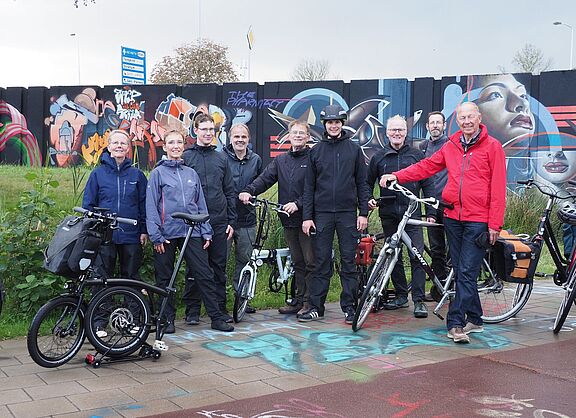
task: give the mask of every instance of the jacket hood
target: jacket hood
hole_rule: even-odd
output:
[[[194,145],[186,150],[184,151],[196,150],[200,152],[209,152],[215,150],[216,150],[217,147],[213,145],[204,146],[198,145],[196,142]]]
[[[118,167],[115,159],[110,156],[109,152],[104,152],[101,154],[100,161],[101,165],[102,165],[106,166],[115,170],[119,169],[119,171],[121,171],[127,168],[132,166],[132,162],[129,158],[125,158],[125,160],[121,163],[119,167]]]
[[[327,131],[324,131],[322,141],[326,142],[331,143],[339,142],[350,138],[350,133],[346,130],[342,129],[340,136],[336,138],[332,137],[328,135]]]
[[[182,166],[184,165],[184,161],[180,159],[181,160],[172,160],[166,159],[162,158],[164,159],[159,160],[155,166],[156,167],[162,166],[169,167],[173,167],[177,168]]]

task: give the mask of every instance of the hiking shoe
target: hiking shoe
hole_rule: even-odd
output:
[[[280,314],[297,314],[302,308],[302,304],[297,304],[295,305],[290,305],[284,306],[279,308],[278,311]]]
[[[434,302],[435,300],[431,292],[427,292],[424,297],[423,300],[425,302]]]
[[[456,343],[468,343],[471,341],[470,340],[469,336],[465,334],[462,327],[454,327],[449,330],[447,334],[447,337],[451,339]]]
[[[354,319],[355,313],[355,311],[353,307],[347,307],[345,313],[345,323],[348,324],[352,324]]]
[[[312,308],[306,312],[302,313],[298,319],[299,322],[309,322],[311,321],[324,319],[324,315],[319,313],[319,312],[316,308]]]
[[[384,304],[384,309],[389,310],[395,310],[401,308],[405,308],[409,306],[407,296],[398,296],[393,299],[393,300],[389,302]]]
[[[253,314],[256,313],[256,309],[253,307],[249,305],[246,308],[245,313],[249,314]]]
[[[417,301],[419,302],[414,302],[414,317],[417,318],[427,318],[428,314],[427,307],[425,303],[421,301]]]
[[[221,319],[225,321],[225,322],[229,324],[234,322],[232,316],[225,312],[223,312],[221,316]]]
[[[96,336],[101,339],[104,338],[106,338],[108,335],[107,331],[102,328],[97,328],[96,332]]]
[[[199,315],[197,314],[188,314],[185,319],[185,323],[189,325],[199,325],[200,321],[199,320]]]
[[[212,321],[211,326],[212,329],[224,332],[230,332],[234,331],[234,326],[233,326],[222,319],[220,319]]]
[[[480,333],[484,331],[484,329],[482,325],[477,325],[470,322],[467,322],[465,326],[463,327],[463,331],[465,334],[474,333]]]
[[[174,334],[175,332],[175,326],[173,322],[172,321],[165,323],[164,333],[167,334]]]

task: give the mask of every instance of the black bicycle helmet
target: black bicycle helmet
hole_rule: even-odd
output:
[[[576,203],[571,201],[565,201],[560,204],[557,213],[559,219],[564,223],[572,225],[576,225]]]
[[[327,105],[320,113],[320,119],[322,123],[329,120],[341,120],[343,124],[347,119],[347,114],[341,106],[337,105]]]

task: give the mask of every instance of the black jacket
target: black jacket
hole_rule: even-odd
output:
[[[183,152],[182,157],[186,165],[194,169],[197,173],[200,179],[210,217],[210,225],[231,225],[234,229],[236,226],[236,204],[237,196],[234,192],[232,173],[228,163],[228,159],[225,154],[216,151],[216,147],[212,146],[203,147],[196,144]]]
[[[283,214],[279,214],[283,227],[301,227],[302,222],[303,197],[305,176],[309,161],[309,156],[310,148],[306,147],[297,151],[291,150],[277,157],[269,163],[262,173],[248,186],[243,191],[255,195],[263,193],[271,187],[274,183],[278,182],[278,203],[283,204],[291,202],[295,202],[299,210],[289,217]]]
[[[359,210],[359,216],[367,216],[368,210],[369,191],[366,186],[366,166],[361,148],[350,140],[347,132],[343,131],[339,138],[330,138],[324,132],[324,138],[310,150],[310,163],[306,173],[305,187],[303,201],[303,220],[313,220],[316,212],[346,212]]]
[[[228,158],[228,162],[232,173],[233,179],[236,206],[237,220],[237,227],[242,228],[256,226],[256,213],[255,208],[251,205],[244,205],[238,198],[239,193],[259,175],[262,171],[262,161],[259,155],[248,149],[246,154],[242,160],[238,159],[230,143],[224,150]]]
[[[429,139],[421,144],[421,150],[424,152],[425,158],[428,158],[438,151],[449,139],[445,134],[438,138],[437,140],[433,141]],[[435,186],[436,194],[433,196],[440,200],[442,199],[442,191],[443,191],[448,179],[448,174],[446,169],[445,169],[435,174],[432,178]]]
[[[398,171],[424,159],[424,155],[421,151],[406,144],[397,150],[387,145],[373,156],[369,164],[367,184],[371,194],[375,184],[383,174],[389,174]],[[391,217],[400,220],[407,208],[409,203],[409,199],[399,193],[380,187],[380,197],[390,196],[395,197],[390,203],[380,206],[379,211],[380,217]],[[425,197],[434,196],[435,189],[431,178],[419,181],[401,184],[419,197],[421,189]],[[437,211],[429,206],[426,206],[426,215],[435,217]],[[421,218],[421,212],[420,208],[413,214],[413,218]]]

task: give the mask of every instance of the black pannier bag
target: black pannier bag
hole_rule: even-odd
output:
[[[494,270],[498,277],[507,282],[522,283],[527,283],[532,282],[535,272],[537,261],[537,251],[540,249],[538,245],[528,240],[524,240],[506,230],[502,230],[500,236],[494,246],[492,259],[492,263]]]
[[[59,275],[67,277],[73,277],[84,271],[94,262],[103,239],[102,234],[94,230],[98,221],[93,219],[73,216],[67,216],[58,226],[53,238],[44,253],[45,258],[43,266],[46,270]]]

